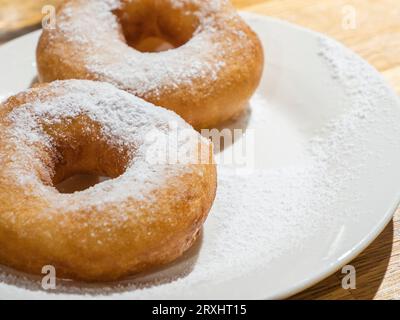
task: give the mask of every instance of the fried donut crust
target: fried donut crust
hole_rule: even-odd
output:
[[[37,49],[37,63],[40,82],[67,79],[89,79],[109,82],[154,104],[174,111],[197,129],[216,127],[246,109],[249,99],[259,84],[264,64],[263,49],[257,36],[239,16],[228,0],[135,0],[67,0],[58,10],[56,27],[43,30]],[[176,49],[160,52],[141,52],[136,49],[141,41],[148,37],[156,37],[164,39],[173,45]]]
[[[88,281],[107,281],[116,280],[173,261],[189,248],[195,240],[214,200],[216,189],[216,169],[213,163],[149,163],[146,156],[153,145],[146,140],[147,134],[157,129],[158,139],[168,136],[173,121],[176,128],[184,130],[188,137],[197,138],[198,134],[178,116],[165,109],[156,107],[106,83],[77,80],[69,80],[40,85],[10,98],[0,106],[0,263],[28,273],[41,274],[42,266],[51,265],[56,268],[57,277]],[[86,190],[70,194],[61,194],[54,188],[55,184],[76,173],[90,173],[110,176],[114,179],[96,185]],[[200,148],[210,151],[211,146],[208,141],[202,138],[192,140],[187,149],[196,158],[195,152]],[[164,152],[161,147],[157,152]]]

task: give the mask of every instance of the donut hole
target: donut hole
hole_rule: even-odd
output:
[[[57,151],[57,160],[52,179],[53,186],[61,193],[71,193],[83,191],[104,181],[117,178],[125,172],[127,161],[127,156],[125,152],[109,145],[104,141],[101,140],[97,141],[93,141],[89,144],[83,143],[79,143],[79,145],[73,144],[69,146],[58,146]]]
[[[62,181],[54,186],[60,193],[66,194],[70,194],[83,191],[98,184],[108,180],[113,179],[111,177],[107,177],[94,174],[76,174]]]
[[[151,36],[140,40],[139,42],[131,44],[130,46],[137,50],[141,52],[160,52],[169,50],[177,48],[175,46],[166,40],[155,36]]]
[[[200,23],[196,13],[199,9],[195,5],[189,3],[181,7],[176,8],[171,1],[125,1],[121,7],[113,12],[116,16],[120,24],[122,35],[128,45],[136,50],[143,52],[159,52],[178,48],[186,43],[192,38]]]
[[[66,121],[46,128],[47,133],[52,137],[54,147],[51,166],[52,170],[51,184],[61,193],[71,193],[84,190],[106,180],[117,178],[125,172],[129,162],[130,154],[127,148],[116,143],[104,135],[99,124],[85,116],[78,116],[72,120]]]

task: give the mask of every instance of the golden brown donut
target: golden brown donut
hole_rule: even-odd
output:
[[[192,245],[212,205],[216,190],[216,169],[211,161],[211,145],[178,116],[168,110],[156,107],[107,83],[79,80],[70,80],[41,85],[10,98],[0,106],[0,263],[29,273],[40,274],[43,266],[53,264],[59,277],[92,281],[114,280],[171,261],[179,256]],[[53,185],[76,173],[93,173],[113,178],[83,191],[70,194],[59,193]],[[164,156],[177,152],[177,161],[171,161]],[[164,142],[172,136],[178,138],[166,148]]]
[[[68,0],[58,9],[56,29],[44,29],[37,48],[37,63],[40,81],[45,82],[66,79],[87,79],[105,81],[159,106],[167,108],[176,112],[197,129],[213,127],[235,116],[245,109],[248,101],[259,83],[263,67],[263,51],[258,37],[239,16],[228,0]],[[141,52],[135,49],[140,47],[143,40],[155,37],[164,39],[173,45],[176,49],[159,52]]]

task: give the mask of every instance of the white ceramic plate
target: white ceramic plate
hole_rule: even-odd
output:
[[[255,134],[255,161],[253,171],[233,172],[231,168],[220,166],[218,195],[202,236],[191,251],[175,263],[148,274],[119,283],[117,287],[112,284],[89,285],[64,282],[53,292],[39,289],[39,279],[26,277],[4,268],[1,274],[0,298],[117,298],[126,299],[221,298],[225,299],[282,298],[294,294],[326,277],[351,260],[372,242],[390,220],[400,198],[400,101],[376,71],[360,58],[339,44],[321,35],[281,21],[254,15],[244,14],[245,18],[259,35],[265,48],[266,67],[260,88],[251,102],[251,112],[230,126],[252,129]],[[35,32],[0,47],[0,95],[5,96],[28,87],[35,76],[35,47],[39,33]],[[223,153],[234,150],[238,144],[227,147]]]

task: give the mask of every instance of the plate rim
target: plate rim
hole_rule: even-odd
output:
[[[358,244],[340,256],[340,258],[326,268],[315,275],[315,277],[305,279],[292,286],[292,289],[284,289],[264,299],[284,299],[289,298],[307,289],[329,277],[358,256],[374,241],[376,240],[393,218],[395,213],[400,205],[400,187],[395,200],[382,216],[380,222],[361,239]],[[314,37],[322,37],[327,38],[332,41],[346,51],[354,55],[359,59],[366,63],[380,80],[382,84],[396,103],[400,110],[400,98],[392,87],[378,70],[363,57],[338,40],[328,35],[282,19],[248,11],[240,11],[241,16],[244,18],[265,20],[269,20],[270,22],[288,26],[301,32],[307,33]]]

